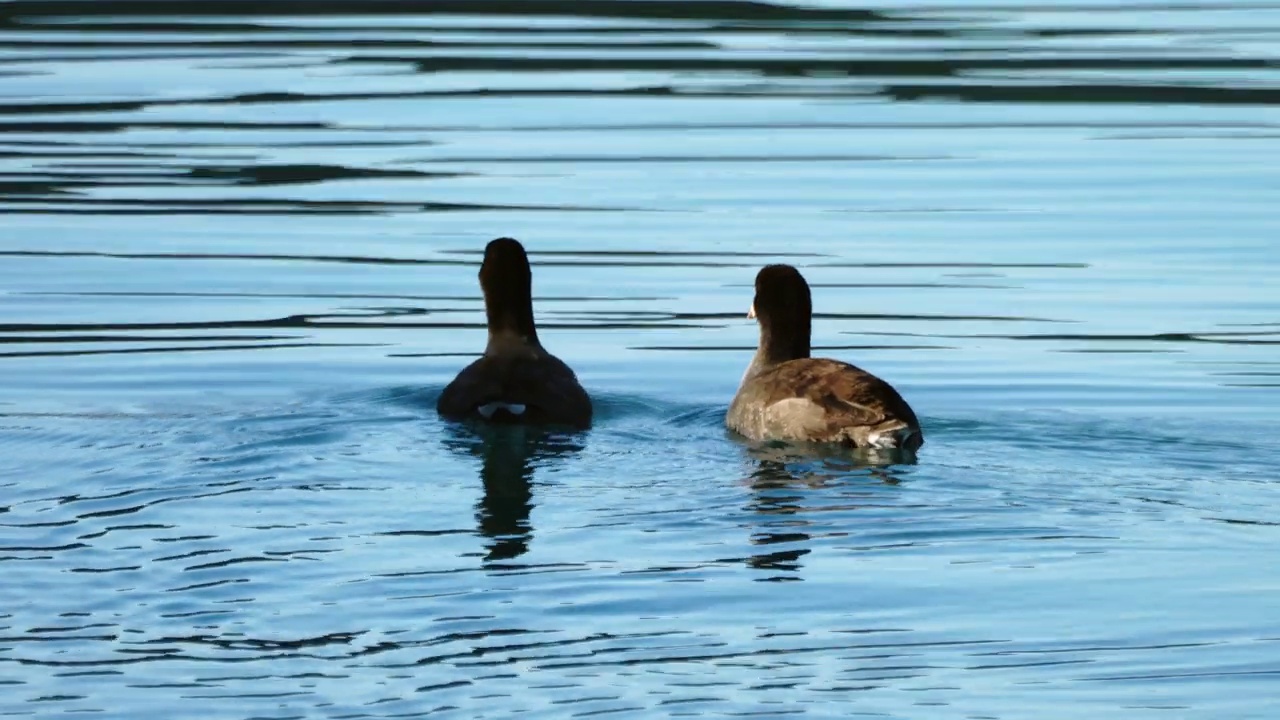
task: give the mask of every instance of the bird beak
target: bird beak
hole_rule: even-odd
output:
[[[754,305],[754,301],[751,305],[747,314],[747,319],[756,319],[756,311]]]

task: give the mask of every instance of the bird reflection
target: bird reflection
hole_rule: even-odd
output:
[[[886,466],[882,457],[869,458],[849,452],[771,443],[753,446],[747,451],[756,463],[747,480],[753,492],[747,509],[761,517],[760,527],[751,535],[751,543],[763,550],[745,559],[748,567],[774,573],[761,579],[771,581],[796,581],[802,579],[799,573],[803,566],[800,559],[812,551],[813,514],[816,509],[830,509],[831,495],[818,499],[813,493],[834,486],[847,486],[851,473],[874,478],[886,484],[895,485],[901,481],[892,467]],[[897,458],[910,461],[915,458]]]
[[[801,481],[798,475],[792,473],[785,464],[776,460],[761,460],[748,479],[753,493],[747,509],[764,517],[759,528],[752,535],[750,540],[753,546],[760,546],[762,550],[778,545],[791,544],[789,549],[755,553],[746,559],[747,565],[753,569],[777,572],[765,579],[772,581],[799,580],[800,558],[812,551],[807,546],[812,536],[803,530],[811,524],[803,515],[802,494],[792,485]]]
[[[787,443],[775,441],[751,444],[748,448],[748,454],[760,464],[771,463],[781,467],[781,471],[771,470],[777,477],[779,472],[790,476],[794,481],[800,477],[787,470],[788,465],[801,465],[821,472],[801,472],[803,476],[813,478],[823,476],[829,477],[838,476],[839,472],[865,472],[896,485],[897,479],[893,467],[899,465],[914,465],[918,461],[914,451],[902,449],[851,448],[833,443]]]
[[[535,468],[545,461],[566,456],[581,450],[583,446],[574,434],[523,425],[488,425],[478,424],[447,425],[445,444],[450,450],[482,458],[480,476],[483,492],[476,506],[476,522],[479,533],[487,539],[485,561],[509,560],[525,554],[534,533],[529,517],[533,508],[533,477]]]

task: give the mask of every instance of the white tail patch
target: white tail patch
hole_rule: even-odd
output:
[[[900,441],[897,430],[884,433],[874,432],[867,434],[868,447],[876,449],[893,449],[899,447]]]
[[[523,415],[526,409],[526,405],[518,403],[511,403],[500,401],[494,401],[477,407],[477,411],[486,419],[490,419],[498,410],[504,410],[514,415]]]
[[[903,426],[894,429],[868,433],[866,440],[868,448],[879,449],[898,449],[906,447],[917,431],[907,426]]]

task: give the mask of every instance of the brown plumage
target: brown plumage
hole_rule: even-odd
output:
[[[488,342],[483,356],[462,370],[444,390],[436,404],[440,416],[456,420],[477,419],[498,423],[515,423],[570,426],[584,428],[591,424],[592,408],[590,398],[568,366],[543,348],[538,339],[532,310],[531,271],[525,250],[519,242],[510,238],[498,238],[487,245],[479,276],[484,295],[488,329]]]
[[[775,440],[845,444],[857,447],[917,449],[923,442],[923,435],[913,410],[890,384],[863,369],[837,360],[810,357],[811,301],[809,286],[797,269],[788,265],[767,265],[757,274],[755,297],[749,317],[756,317],[760,325],[760,344],[724,420],[729,428],[753,440]]]

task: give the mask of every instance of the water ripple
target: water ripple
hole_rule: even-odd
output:
[[[0,4],[0,361],[0,659],[0,714],[236,717],[715,715],[1043,716],[1262,717],[1274,701],[1277,473],[1275,235],[1278,6],[1247,0],[1212,3],[799,4],[729,0],[197,1],[159,13],[152,1],[16,0]],[[759,338],[746,315],[756,268],[771,261],[797,264],[814,287],[814,351],[858,363],[892,381],[917,408],[929,442],[913,464],[740,443],[722,428],[724,409]],[[531,249],[540,337],[592,390],[597,424],[581,434],[441,424],[433,409],[444,383],[485,346],[485,318],[475,274],[485,240],[517,236]]]

